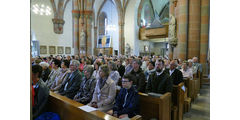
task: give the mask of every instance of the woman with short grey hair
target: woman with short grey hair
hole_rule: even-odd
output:
[[[117,85],[119,80],[121,77],[118,71],[117,70],[117,66],[114,62],[110,61],[108,63],[108,67],[110,71],[110,73],[109,77],[111,77],[112,81],[113,79],[116,85]]]
[[[94,91],[96,84],[96,79],[92,76],[93,72],[93,67],[91,65],[87,65],[85,69],[84,70],[84,77],[82,82],[81,83],[80,88],[77,94],[75,95],[73,100],[74,100],[83,104],[87,104],[91,101]]]
[[[41,66],[43,70],[42,73],[41,77],[44,82],[46,82],[50,73],[51,73],[51,70],[49,68],[49,64],[45,62],[41,62],[39,65]]]

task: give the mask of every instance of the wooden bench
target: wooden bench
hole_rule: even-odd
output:
[[[95,111],[90,112],[86,112],[82,110],[79,108],[77,107],[84,106],[83,104],[79,103],[68,98],[52,92],[50,90],[50,93],[47,105],[47,110],[48,112],[52,112],[56,113],[60,116],[61,120],[119,120],[118,118],[114,117],[103,112],[97,110]],[[130,119],[133,120],[140,120],[142,119],[140,115],[137,115]]]
[[[186,90],[184,94],[184,113],[189,112],[189,111],[191,107],[191,103],[194,93],[194,81],[188,78],[184,78],[183,81],[184,79],[184,84],[186,88]]]
[[[200,92],[201,85],[202,79],[202,72],[198,71],[197,72],[196,74],[193,74],[193,78],[196,80],[198,80],[197,87],[198,92]]]
[[[184,80],[184,84],[188,90],[187,95],[188,98],[189,96],[192,100],[194,98],[195,88],[195,84],[196,80],[195,82],[194,80],[187,78],[182,79]]]
[[[159,120],[171,120],[171,94],[172,93],[168,92],[159,97],[154,97],[150,96],[147,94],[139,92],[140,102],[140,115],[141,115],[143,120],[148,120],[152,118],[155,118]]]
[[[184,102],[184,92],[182,88],[184,85],[184,83],[183,82],[179,83],[176,87],[176,85],[173,86],[172,98],[173,97],[172,101],[173,103],[172,110],[172,114],[173,120],[183,120],[183,112],[184,108],[183,110]]]

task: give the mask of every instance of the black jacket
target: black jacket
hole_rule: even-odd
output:
[[[125,72],[125,66],[121,65],[118,67],[118,71],[121,77],[123,77],[123,76]]]
[[[81,74],[79,70],[76,70],[70,78],[68,77],[72,74],[70,73],[68,73],[66,77],[67,77],[67,79],[62,85],[59,90],[59,92],[60,94],[68,97],[69,98],[73,99],[73,98],[77,93],[80,87],[81,81],[82,83],[82,78]],[[64,92],[65,85],[68,83],[66,90]]]
[[[46,106],[48,99],[49,94],[49,90],[48,88],[41,79],[37,82],[36,86],[38,87],[34,88],[35,93],[34,100],[34,105],[32,109],[33,109],[33,118],[36,118],[37,117],[46,110]]]
[[[140,69],[136,72],[135,73],[134,69],[128,74],[130,74],[134,76],[133,86],[134,85],[136,85],[137,89],[139,92],[143,92],[144,94],[146,86],[146,81],[145,83],[146,79],[145,74],[143,72],[141,68],[138,68]]]
[[[164,72],[159,76],[158,77],[156,72],[155,72],[153,73],[149,76],[149,77],[146,90],[147,92],[151,92],[163,94],[167,92],[172,92],[172,90],[173,84],[171,79],[170,78],[169,74],[168,74]]]
[[[172,79],[173,83],[173,85],[177,85],[182,82],[183,82],[183,75],[181,71],[177,69],[175,69],[173,73],[170,75],[169,69],[166,69],[165,72],[169,74],[171,79]]]
[[[48,68],[42,72],[42,76],[41,77],[44,82],[46,82],[46,80],[47,80],[49,75],[51,72],[52,71]]]

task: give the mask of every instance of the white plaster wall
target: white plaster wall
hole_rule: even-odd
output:
[[[104,5],[101,10],[100,13],[103,12],[105,12],[107,16],[107,21],[108,19],[107,24],[109,25],[111,24],[116,26],[116,31],[111,31],[107,32],[107,35],[109,35],[113,38],[112,39],[111,47],[113,47],[113,50],[118,50],[119,52],[119,32],[118,17],[117,9],[114,3],[109,0],[104,4]]]
[[[155,55],[161,55],[162,53],[161,54],[161,49],[166,48],[166,43],[160,42],[155,42],[153,46],[154,47],[153,52],[154,50]],[[165,52],[165,54],[166,54],[166,53]]]
[[[47,47],[47,54],[42,55],[40,54],[42,56],[49,56],[49,47],[47,46],[56,46],[56,54],[53,55],[57,55],[57,46],[71,47],[72,47],[72,24],[72,4],[73,3],[69,2],[68,3],[65,10],[64,17],[65,23],[63,29],[63,34],[55,34],[53,30],[53,26],[52,19],[54,16],[52,11],[52,14],[49,16],[43,16],[37,15],[32,12],[31,13],[31,30],[33,30],[35,34],[36,40],[38,40],[40,45],[46,45]],[[51,4],[49,0],[43,0],[41,1],[34,1],[30,4],[32,5],[36,3],[42,4],[42,3],[49,6],[52,9]],[[72,49],[71,54],[73,54],[73,47]],[[64,50],[64,55],[65,53],[65,48]]]
[[[143,42],[141,41],[139,41],[138,37],[138,33],[139,29],[137,25],[137,13],[138,7],[140,3],[140,0],[130,0],[126,9],[125,18],[124,34],[125,38],[125,47],[127,43],[128,43],[133,51],[132,50],[132,55],[139,55],[140,44],[139,46],[139,44]]]

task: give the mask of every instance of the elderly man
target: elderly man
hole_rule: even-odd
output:
[[[150,75],[155,72],[155,62],[151,61],[148,63],[148,68],[147,69],[144,73],[147,81],[146,82],[148,81]]]
[[[72,60],[70,63],[70,70],[71,72],[67,74],[66,79],[68,79],[64,82],[59,90],[59,94],[66,96],[69,98],[73,99],[74,96],[74,94],[75,96],[79,89],[79,87],[82,81],[82,77],[80,71],[78,70],[79,64],[80,64],[78,60]]]
[[[111,109],[112,109],[114,102],[114,101],[116,94],[116,87],[115,83],[109,76],[109,69],[107,65],[101,65],[99,73],[100,77],[97,81],[97,82],[93,96],[92,100],[91,101],[88,105],[89,105],[96,108],[101,111],[106,112]]]
[[[32,68],[32,80],[33,84],[34,92],[35,93],[33,97],[34,101],[34,104],[32,108],[33,110],[33,117],[34,119],[38,116],[45,111],[47,100],[48,102],[49,90],[42,80],[41,78],[42,68],[40,65],[33,65]]]
[[[188,59],[188,67],[193,73],[193,69],[192,65],[193,63],[192,59]]]
[[[148,79],[147,87],[146,91],[149,92],[151,92],[163,94],[167,92],[172,92],[172,90],[173,84],[171,79],[170,78],[169,73],[168,75],[165,71],[164,73],[164,61],[162,60],[157,60],[155,65],[156,67],[156,71],[149,76],[149,81]]]
[[[177,64],[178,63],[174,60],[173,59],[170,63],[170,69],[165,69],[165,73],[166,71],[170,76],[170,77],[172,80],[174,85],[178,85],[179,83],[183,82],[183,76],[181,71],[177,69],[176,70]]]
[[[88,104],[92,99],[92,98],[96,84],[96,80],[92,75],[93,71],[93,67],[91,65],[87,65],[86,69],[84,71],[84,76],[86,77],[83,77],[83,80],[80,86],[80,88],[77,94],[75,95],[73,100],[74,100],[83,104]]]
[[[193,74],[197,73],[198,71],[202,72],[202,66],[199,62],[198,64],[198,58],[197,57],[193,57],[192,61],[193,59],[193,67],[192,65],[193,69]]]
[[[133,85],[136,85],[137,89],[139,92],[143,92],[143,93],[145,92],[146,82],[146,78],[144,74],[144,73],[140,67],[141,65],[141,61],[137,59],[134,59],[132,65],[133,63],[133,69],[129,74],[133,75],[135,78],[133,82]]]

